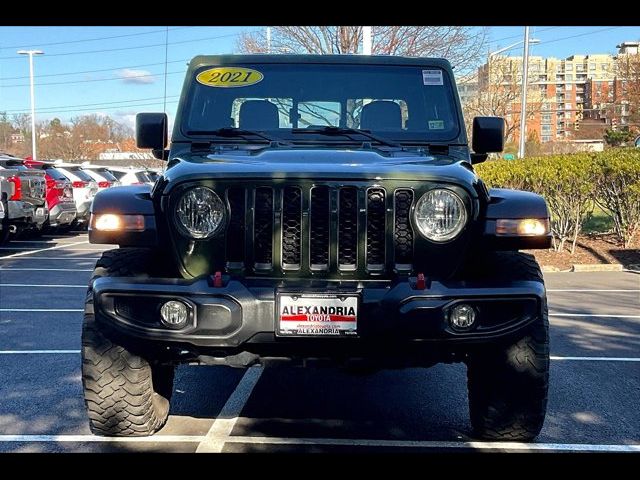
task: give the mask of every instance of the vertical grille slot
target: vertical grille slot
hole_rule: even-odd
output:
[[[325,186],[318,186],[311,189],[310,214],[310,262],[312,270],[327,270],[329,262],[329,247],[330,241],[329,237],[330,219],[330,211],[329,188]]]
[[[282,219],[282,262],[284,270],[291,269],[299,269],[301,258],[301,242],[302,202],[301,190],[297,187],[284,187],[283,192]]]
[[[227,190],[227,199],[230,210],[230,218],[226,238],[227,260],[227,264],[229,268],[242,268],[244,265],[244,242],[238,239],[245,239],[245,188],[233,187]]]
[[[270,269],[272,266],[272,259],[273,243],[272,245],[274,220],[273,209],[273,189],[266,187],[257,187],[255,195],[254,241],[254,260],[256,269]]]
[[[339,209],[338,232],[338,259],[339,267],[344,270],[355,270],[357,267],[357,258],[358,232],[357,225],[358,221],[357,188],[353,187],[344,187],[339,190]]]
[[[385,191],[380,188],[372,188],[367,191],[367,247],[366,254],[367,270],[378,271],[384,270],[385,258],[385,235],[386,231],[385,216]]]
[[[410,223],[410,211],[413,200],[413,191],[409,189],[398,189],[395,193],[394,242],[395,263],[398,270],[410,270],[413,258],[413,232]]]

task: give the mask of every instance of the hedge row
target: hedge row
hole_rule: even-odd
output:
[[[572,253],[583,224],[592,214],[594,204],[599,206],[612,218],[616,235],[627,249],[640,226],[640,149],[624,149],[620,148],[594,153],[584,153],[525,158],[520,160],[491,160],[477,166],[476,171],[489,187],[498,187],[520,189],[535,192],[544,196],[550,208],[552,217],[551,221],[555,250],[562,251],[566,242],[570,242]]]

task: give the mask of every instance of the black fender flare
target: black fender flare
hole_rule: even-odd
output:
[[[151,187],[147,185],[139,186],[122,186],[109,188],[98,193],[93,200],[91,208],[91,219],[88,230],[90,243],[103,244],[117,244],[121,246],[152,247],[158,246],[158,238],[154,204],[151,195]],[[97,215],[107,213],[122,215],[142,215],[144,219],[144,231],[96,231],[94,222]]]

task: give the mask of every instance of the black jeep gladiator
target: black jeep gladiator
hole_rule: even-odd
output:
[[[166,114],[142,113],[137,116],[137,143],[168,163],[153,187],[133,186],[106,190],[95,196],[89,230],[90,242],[120,245],[99,258],[87,293],[82,340],[82,379],[92,432],[103,435],[151,435],[163,426],[168,416],[175,365],[185,363],[243,367],[286,363],[307,366],[330,364],[361,372],[384,368],[428,367],[438,362],[463,362],[467,365],[470,419],[476,436],[487,439],[531,440],[539,434],[546,413],[549,366],[547,303],[542,273],[534,258],[517,250],[550,247],[549,212],[543,197],[527,192],[487,188],[471,166],[503,148],[504,122],[497,117],[474,118],[470,150],[451,66],[447,60],[382,56],[318,56],[250,55],[244,56],[197,56],[189,64],[169,146]]]

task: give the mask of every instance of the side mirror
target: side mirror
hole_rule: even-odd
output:
[[[480,163],[486,160],[488,153],[501,152],[504,146],[504,134],[505,126],[504,119],[499,117],[475,117],[473,121],[472,134],[472,164]]]
[[[164,113],[140,113],[136,115],[136,144],[138,148],[149,148],[155,150],[164,150],[168,141],[167,115]]]

